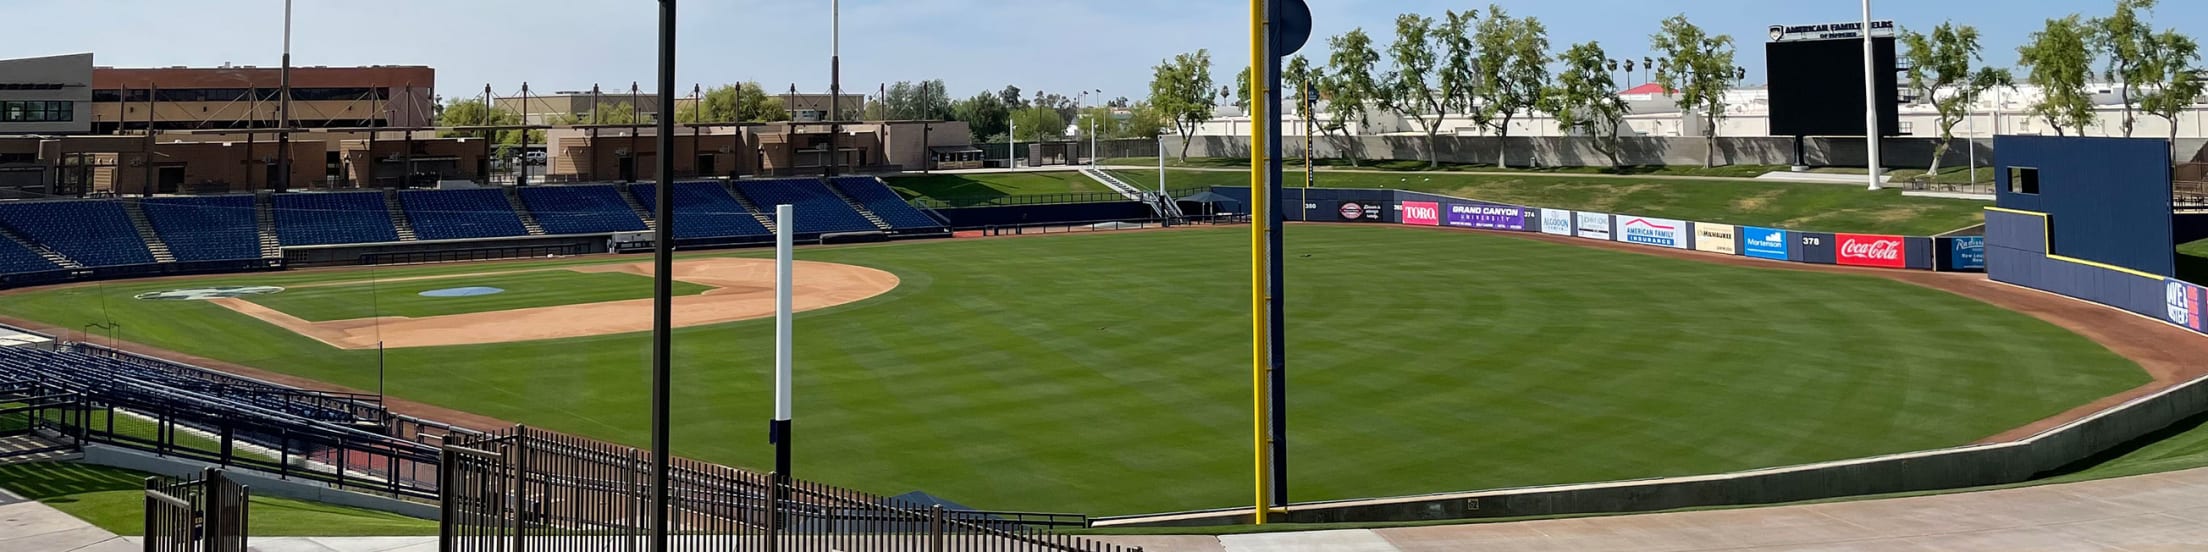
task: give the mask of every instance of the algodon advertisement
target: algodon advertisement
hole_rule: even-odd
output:
[[[1607,241],[1612,239],[1611,224],[1611,215],[1605,213],[1583,212],[1575,212],[1575,219],[1578,237],[1603,240]]]
[[[1835,234],[1836,244],[1836,263],[1842,265],[1893,268],[1906,268],[1906,260],[1903,253],[1905,240],[1902,236],[1849,234]]]
[[[1526,230],[1526,209],[1521,207],[1491,204],[1464,204],[1452,203],[1448,205],[1447,222],[1449,226],[1473,228],[1512,230],[1521,231]]]
[[[1568,210],[1542,208],[1539,211],[1542,233],[1569,236],[1574,234],[1573,213]]]
[[[2167,282],[2166,294],[2167,320],[2177,325],[2199,332],[2208,333],[2208,322],[2204,322],[2203,318],[2208,316],[2208,311],[2203,311],[2204,295],[2208,295],[2208,291],[2201,286],[2170,278]]]
[[[1402,224],[1411,225],[1437,226],[1441,223],[1439,203],[1432,202],[1402,201],[1400,205]]]
[[[1699,251],[1732,255],[1738,254],[1736,243],[1737,230],[1735,226],[1697,222],[1693,224],[1695,238],[1693,248]]]
[[[1684,249],[1688,247],[1687,238],[1687,223],[1679,220],[1620,215],[1618,218],[1617,241],[1662,247]]]
[[[1782,261],[1791,260],[1789,253],[1792,239],[1789,231],[1776,229],[1757,227],[1740,227],[1742,249],[1740,254],[1750,257]]]

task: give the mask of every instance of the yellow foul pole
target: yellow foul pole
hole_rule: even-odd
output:
[[[1253,525],[1266,522],[1271,494],[1270,453],[1274,436],[1269,435],[1269,394],[1270,344],[1268,340],[1268,309],[1271,291],[1268,284],[1267,233],[1274,200],[1269,196],[1267,145],[1267,126],[1274,122],[1265,109],[1267,48],[1267,0],[1250,0],[1251,86],[1250,95],[1251,135],[1251,260],[1253,351],[1253,402],[1254,480]]]

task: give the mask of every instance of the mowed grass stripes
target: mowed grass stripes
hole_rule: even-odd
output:
[[[1291,487],[1299,501],[1719,472],[1964,444],[2148,381],[2136,365],[2052,324],[1949,294],[1870,277],[1727,266],[1531,241],[1500,235],[1393,227],[1288,227]],[[890,494],[921,490],[980,508],[1120,514],[1242,505],[1250,497],[1250,377],[1246,232],[1220,229],[950,241],[800,250],[800,259],[880,267],[901,277],[900,288],[874,299],[797,315],[796,476]],[[631,334],[540,342],[391,351],[390,388],[396,395],[638,446],[648,443],[648,336]],[[125,322],[124,338],[363,388],[375,384],[374,352],[337,351],[206,304],[130,301],[131,293],[180,287],[170,282],[119,283],[7,296],[0,311],[69,326],[100,319],[97,296],[104,288],[108,315]],[[757,320],[677,331],[675,447],[683,455],[753,467],[770,466],[771,321]],[[356,279],[356,272],[209,277],[207,284]]]

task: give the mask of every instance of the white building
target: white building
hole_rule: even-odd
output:
[[[91,132],[93,54],[88,53],[44,57],[0,60],[0,135],[41,134],[82,134]]]

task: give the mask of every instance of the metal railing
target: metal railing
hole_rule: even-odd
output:
[[[248,551],[249,491],[247,487],[227,478],[222,470],[207,467],[197,478],[150,477],[145,480],[145,496],[143,550],[150,552],[243,552]]]
[[[1951,182],[1939,182],[1926,175],[1917,175],[1905,179],[1903,186],[1905,191],[1914,191],[1990,195],[1995,194],[1995,182],[1969,182],[1965,183]]]
[[[668,475],[670,545],[677,550],[867,551],[872,550],[994,550],[1048,552],[1071,551],[1119,552],[1127,549],[1056,532],[1057,528],[1089,526],[1085,515],[951,510],[821,484],[674,457]],[[509,430],[453,442],[444,447],[441,478],[445,483],[439,550],[453,552],[642,550],[654,515],[648,451],[518,426]]]
[[[2174,207],[2179,210],[2202,211],[2208,211],[2208,182],[2185,181],[2173,182],[2173,193]]]

